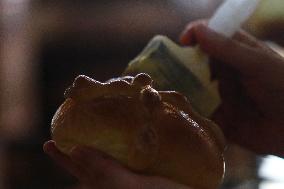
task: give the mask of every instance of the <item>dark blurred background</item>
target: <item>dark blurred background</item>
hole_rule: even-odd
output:
[[[113,1],[109,0],[97,1],[83,0],[79,1],[65,0],[0,0],[0,58],[0,115],[0,188],[14,189],[23,188],[40,188],[44,189],[57,188],[80,188],[75,179],[51,161],[42,151],[42,144],[50,138],[50,122],[57,108],[64,100],[63,93],[77,75],[84,74],[101,81],[120,75],[130,60],[134,58],[154,35],[159,34],[167,35],[176,42],[186,24],[193,20],[210,17],[222,0],[166,0],[144,1]],[[232,145],[228,152],[228,169],[223,188],[262,189],[271,189],[281,185],[258,184],[264,180],[259,173],[260,168],[266,174],[268,169],[264,170],[263,162],[268,162],[267,157],[258,157],[236,146]],[[259,38],[269,42],[278,52],[283,54],[284,36],[284,0],[262,0],[258,9],[249,21],[245,24],[244,28]],[[270,157],[270,161],[277,162],[278,167],[283,165],[283,161],[274,157]]]

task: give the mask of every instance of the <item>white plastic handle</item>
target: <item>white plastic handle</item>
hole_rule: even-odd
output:
[[[208,27],[211,29],[228,37],[232,37],[234,34],[241,26],[252,14],[255,10],[258,5],[260,0],[226,0],[217,10],[213,16],[209,21]]]

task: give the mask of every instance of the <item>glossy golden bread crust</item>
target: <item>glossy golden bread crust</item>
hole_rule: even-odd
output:
[[[127,77],[112,79],[105,83],[101,83],[85,76],[78,76],[71,87],[65,92],[66,100],[57,111],[52,121],[52,137],[56,142],[57,147],[63,152],[68,154],[74,145],[85,145],[94,147],[114,157],[125,166],[133,170],[144,174],[164,176],[177,182],[201,189],[212,189],[217,188],[223,178],[224,168],[223,149],[224,151],[224,141],[223,136],[218,127],[210,121],[200,116],[193,111],[187,99],[182,95],[176,92],[164,91],[157,91],[151,87],[152,80],[147,74],[139,74],[135,77]]]

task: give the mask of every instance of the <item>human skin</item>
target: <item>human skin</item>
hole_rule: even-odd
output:
[[[271,154],[284,157],[284,74],[284,58],[270,49],[262,42],[242,31],[238,32],[233,39],[230,39],[218,34],[206,27],[206,21],[196,21],[188,25],[182,34],[180,40],[182,44],[191,46],[198,44],[202,50],[212,57],[212,70],[214,75],[219,81],[219,86],[222,99],[222,104],[213,117],[213,119],[222,129],[227,139],[259,154]]]
[[[167,179],[161,177],[153,176],[147,176],[138,174],[133,172],[122,166],[115,160],[110,157],[104,153],[95,149],[83,146],[78,146],[74,148],[69,156],[65,155],[56,148],[54,141],[49,141],[45,143],[43,148],[46,154],[48,154],[55,162],[68,171],[79,180],[82,184],[84,189],[131,189],[135,188],[140,189],[193,189],[186,186],[175,183]]]

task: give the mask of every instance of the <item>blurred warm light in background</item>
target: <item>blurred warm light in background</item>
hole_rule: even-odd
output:
[[[37,103],[36,88],[35,82],[37,74],[34,68],[32,42],[29,20],[29,0],[23,0],[18,1],[14,0],[3,0],[2,5],[3,11],[1,16],[3,25],[2,31],[1,58],[1,70],[0,79],[2,92],[1,95],[1,119],[0,117],[1,125],[1,133],[2,137],[7,137],[10,139],[18,139],[22,137],[26,137],[32,131],[31,127],[35,125],[36,117],[38,112],[35,107]]]

